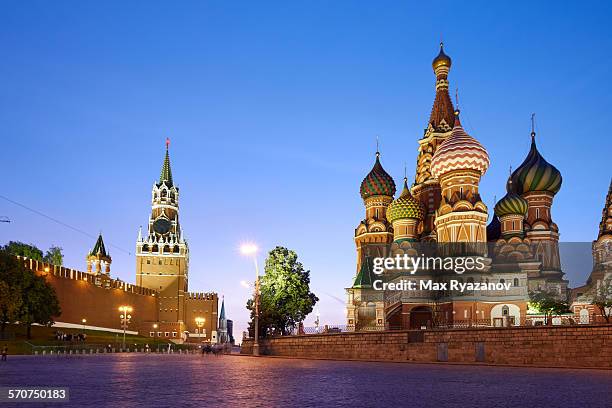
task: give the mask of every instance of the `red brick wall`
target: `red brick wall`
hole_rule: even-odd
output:
[[[82,319],[87,319],[86,325],[108,328],[121,329],[119,306],[126,305],[133,307],[131,322],[127,330],[137,331],[144,321],[158,321],[158,299],[155,295],[155,291],[115,280],[111,281],[109,289],[95,284],[93,276],[80,271],[51,265],[31,260],[25,260],[26,266],[45,278],[55,290],[61,307],[62,314],[54,319],[55,321],[67,323],[82,324]]]
[[[612,325],[600,325],[598,326],[571,326],[459,329],[443,331],[402,331],[349,333],[295,336],[266,339],[261,342],[261,353],[277,356],[332,359],[394,361],[429,362],[443,361],[444,348],[447,349],[447,361],[459,363],[477,363],[477,348],[483,347],[484,363],[506,365],[564,366],[612,368]],[[252,340],[243,342],[242,353],[252,354]],[[410,337],[422,335],[422,339]]]

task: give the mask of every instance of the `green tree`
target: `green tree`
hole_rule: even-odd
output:
[[[27,338],[31,339],[31,325],[35,323],[47,326],[51,326],[54,322],[53,317],[61,315],[61,311],[57,297],[54,288],[46,282],[45,278],[32,273],[31,275],[27,275],[24,284],[24,292],[22,293],[23,301],[19,311],[19,321],[26,326],[27,334]]]
[[[13,322],[17,320],[19,311],[22,303],[21,293],[11,288],[5,281],[0,281],[0,333],[4,334],[6,328],[7,322]]]
[[[608,277],[609,278],[603,280],[597,285],[593,288],[593,298],[592,303],[598,307],[602,315],[605,319],[607,323],[610,323],[611,314],[612,310],[612,278]]]
[[[562,298],[558,292],[552,291],[541,290],[539,291],[530,292],[529,297],[530,298],[529,303],[531,307],[544,315],[544,324],[547,325],[551,322],[551,317],[570,312],[568,301]]]
[[[33,244],[27,244],[17,241],[11,241],[2,248],[12,255],[25,257],[36,260],[41,261],[43,260],[43,252]]]
[[[286,335],[301,322],[312,312],[314,306],[319,299],[315,294],[310,291],[310,271],[304,269],[303,265],[299,262],[297,254],[293,251],[283,247],[278,246],[269,252],[265,263],[264,274],[260,279],[260,308],[259,323],[260,335],[275,334]],[[254,318],[255,311],[253,300],[248,300],[247,307],[251,312],[251,319]],[[253,334],[253,320],[251,320],[249,333]]]
[[[53,325],[53,316],[59,316],[61,312],[55,291],[52,286],[48,284],[43,276],[39,276],[33,271],[29,269],[11,253],[0,249],[0,297],[0,315],[3,319],[2,324],[3,331],[6,322],[17,321],[26,326],[27,336],[31,338],[31,325],[35,323],[45,325]],[[12,299],[5,299],[5,292]]]
[[[44,262],[54,265],[61,266],[63,265],[63,257],[62,248],[60,247],[55,246],[51,246],[47,251],[43,259]]]
[[[22,290],[20,284],[22,280],[22,275],[28,271],[21,264],[16,257],[3,250],[0,250],[0,332],[4,334],[7,322],[15,322],[18,318],[18,314],[22,304]]]

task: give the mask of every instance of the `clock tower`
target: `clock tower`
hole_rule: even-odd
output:
[[[154,183],[152,190],[152,209],[146,233],[140,229],[136,246],[136,285],[159,291],[159,322],[176,322],[182,325],[185,320],[185,298],[188,288],[188,274],[189,252],[179,221],[179,189],[173,182],[169,154],[169,141],[167,138],[165,158],[158,182]]]

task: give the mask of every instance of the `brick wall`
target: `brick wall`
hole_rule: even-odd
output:
[[[561,366],[612,368],[612,325],[594,325],[592,326],[570,326],[458,329],[442,331],[402,331],[347,333],[293,336],[272,338],[261,341],[261,354],[291,357],[358,360],[428,362],[444,361],[460,363],[482,362],[491,364],[508,365]],[[252,354],[252,340],[243,341],[242,354]]]
[[[133,307],[131,322],[127,330],[138,330],[145,322],[158,320],[158,299],[155,291],[117,280],[111,280],[108,286],[96,285],[94,276],[81,271],[52,265],[28,259],[24,261],[27,267],[33,270],[38,274],[44,276],[48,283],[54,288],[61,307],[61,315],[54,319],[58,322],[82,325],[82,319],[87,319],[86,325],[114,329],[121,329],[119,306],[126,305]],[[149,326],[146,324],[148,335]]]

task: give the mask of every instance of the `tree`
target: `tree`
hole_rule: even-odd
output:
[[[63,265],[63,257],[62,248],[60,247],[55,246],[51,246],[47,251],[43,259],[44,262],[54,265],[61,266]]]
[[[3,249],[12,255],[25,257],[36,260],[41,261],[43,260],[43,252],[33,244],[27,244],[17,241],[11,241],[2,248]]]
[[[264,274],[260,279],[260,308],[259,323],[260,335],[275,334],[286,335],[310,314],[319,298],[310,291],[310,271],[304,269],[303,265],[299,262],[297,254],[293,251],[283,247],[278,246],[269,253],[265,263]],[[254,319],[254,305],[253,300],[248,300],[247,307],[251,312],[251,318]],[[250,333],[253,334],[253,320],[250,324]]]
[[[18,313],[22,304],[22,291],[20,285],[23,273],[27,271],[21,264],[16,257],[0,249],[0,333],[4,334],[7,322],[15,322],[18,318]]]
[[[22,295],[23,301],[19,313],[19,321],[26,326],[27,334],[27,338],[31,339],[31,325],[35,323],[47,326],[51,326],[54,322],[53,317],[61,315],[61,311],[55,291],[46,281],[43,277],[33,274],[27,276]]]
[[[0,334],[4,334],[7,323],[16,321],[18,317],[18,312],[20,309],[22,302],[21,293],[12,289],[5,281],[0,281]]]
[[[49,325],[53,324],[53,316],[59,316],[61,312],[55,290],[46,281],[44,277],[38,275],[27,267],[11,253],[0,249],[0,318],[2,318],[2,329],[3,331],[7,322],[18,321],[26,326],[28,339],[31,337],[31,325],[35,323]]]
[[[612,277],[609,277],[598,283],[600,284],[593,288],[593,298],[592,303],[598,307],[602,315],[605,319],[608,324],[610,321],[612,310]]]
[[[530,300],[529,302],[531,307],[544,315],[544,324],[547,325],[551,322],[551,317],[570,312],[569,305],[565,299],[562,299],[558,292],[552,291],[541,290],[532,292],[529,293]]]

